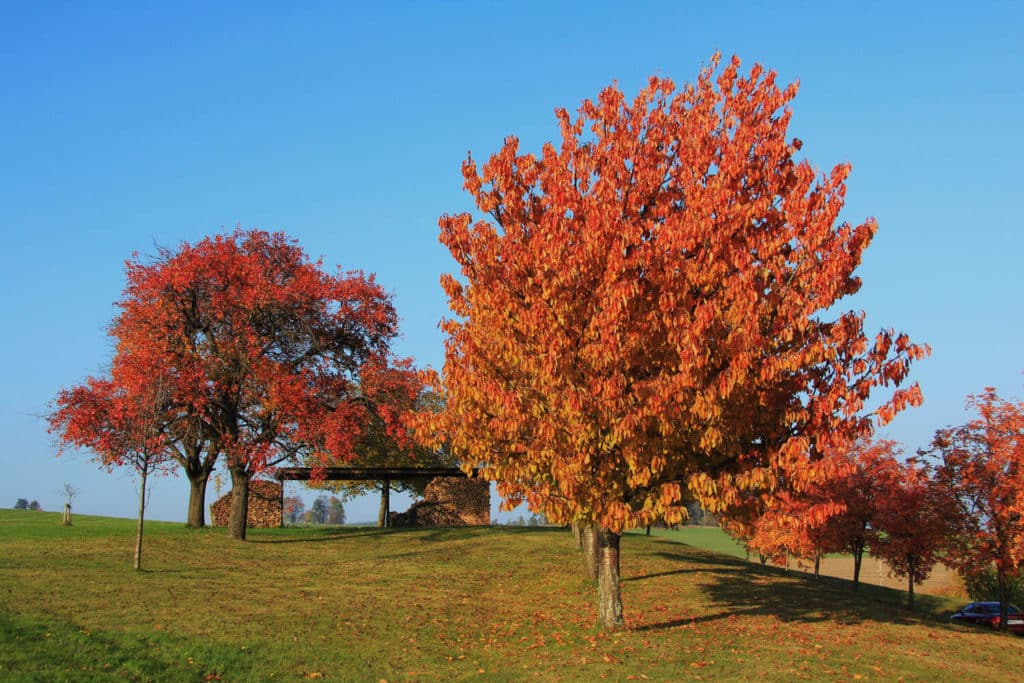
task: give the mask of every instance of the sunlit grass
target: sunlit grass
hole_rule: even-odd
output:
[[[453,530],[381,530],[361,528],[251,530],[249,543],[230,542],[222,529],[189,530],[178,524],[149,523],[141,573],[131,571],[133,520],[76,516],[74,527],[61,527],[58,514],[0,510],[0,680],[302,680],[559,680],[791,680],[798,678],[849,680],[1007,680],[1015,676],[1024,648],[1022,639],[947,624],[956,601],[922,595],[920,612],[905,611],[899,591],[867,586],[855,597],[844,580],[809,578],[679,542],[671,536],[628,535],[623,541],[623,591],[628,630],[608,635],[594,629],[596,589],[580,577],[580,563],[568,530],[500,527]]]

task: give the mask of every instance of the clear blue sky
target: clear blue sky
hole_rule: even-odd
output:
[[[455,264],[437,240],[439,214],[469,209],[458,168],[468,149],[484,159],[512,132],[531,150],[557,134],[552,108],[574,106],[614,80],[630,95],[653,73],[690,81],[715,50],[776,69],[782,81],[801,79],[791,129],[817,167],[852,162],[846,217],[853,222],[873,214],[881,227],[860,271],[865,288],[848,306],[867,310],[869,327],[893,326],[932,346],[934,355],[914,368],[926,405],[899,417],[887,433],[914,451],[942,426],[964,421],[964,396],[995,384],[1006,397],[1024,395],[1023,232],[1021,222],[1024,14],[1019,3],[757,3],[549,3],[435,2],[425,3],[214,3],[6,3],[0,11],[0,219],[5,331],[0,337],[0,507],[25,497],[59,510],[63,482],[78,486],[77,512],[132,516],[136,502],[131,481],[123,474],[106,475],[83,456],[56,457],[40,416],[59,388],[103,370],[112,352],[105,330],[123,285],[123,262],[131,253],[193,240],[236,225],[286,231],[328,264],[373,271],[395,297],[405,332],[399,350],[437,368],[443,355],[437,323],[447,310],[437,277]],[[148,515],[154,519],[184,520],[187,481],[179,477],[159,484]],[[348,506],[349,519],[370,519],[373,501]]]

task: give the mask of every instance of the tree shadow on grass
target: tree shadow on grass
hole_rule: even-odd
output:
[[[311,529],[307,531],[301,537],[291,536],[278,536],[274,535],[262,536],[248,536],[247,542],[255,544],[319,543],[327,543],[362,538],[379,538],[400,532],[398,529],[388,528],[374,528],[369,531],[359,527],[348,530],[336,528],[330,529]]]
[[[904,605],[905,593],[898,590],[861,583],[856,593],[852,589],[852,581],[822,576],[817,579],[804,572],[769,566],[694,549],[695,552],[657,552],[649,554],[667,561],[684,565],[674,569],[625,578],[622,581],[644,581],[685,574],[706,597],[707,613],[637,626],[635,631],[652,631],[746,616],[771,616],[781,621],[807,623],[828,622],[845,625],[875,622],[908,625],[926,624],[938,628],[953,628],[940,613],[945,602],[942,598],[919,596],[918,610],[910,611]]]

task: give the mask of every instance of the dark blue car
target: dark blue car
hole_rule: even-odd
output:
[[[1000,618],[1000,602],[975,602],[967,605],[951,616],[951,620],[959,622],[985,626],[995,629],[999,628]],[[1012,604],[1007,604],[1007,624],[1008,630],[1016,634],[1024,634],[1024,613]]]

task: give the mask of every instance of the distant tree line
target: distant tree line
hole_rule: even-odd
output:
[[[28,510],[41,511],[42,509],[40,503],[36,500],[32,500],[31,502],[24,498],[18,498],[14,506],[14,509],[19,510]]]
[[[284,505],[284,518],[287,523],[293,524],[344,525],[346,517],[342,501],[336,496],[319,495],[313,502],[311,506],[307,509],[301,498],[294,496],[285,498]]]

